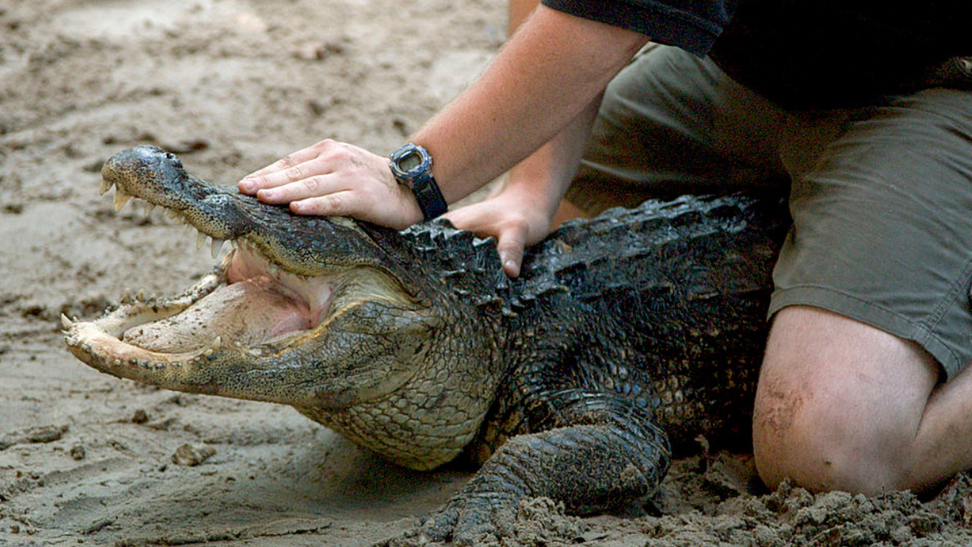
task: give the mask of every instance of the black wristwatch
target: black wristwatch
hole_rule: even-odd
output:
[[[400,148],[390,156],[390,168],[394,176],[399,183],[407,186],[413,192],[424,215],[426,220],[440,216],[447,211],[448,207],[432,175],[432,159],[427,150],[421,146],[409,143]]]

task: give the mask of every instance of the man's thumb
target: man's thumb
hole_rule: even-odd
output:
[[[523,259],[524,247],[523,239],[514,235],[504,234],[498,242],[497,248],[504,271],[509,277],[514,278],[518,277]]]

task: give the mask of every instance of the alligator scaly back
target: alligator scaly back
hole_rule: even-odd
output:
[[[593,400],[608,394],[665,426],[676,449],[692,446],[700,433],[713,441],[731,440],[748,444],[752,399],[767,328],[766,311],[771,290],[771,269],[789,224],[785,201],[778,196],[737,195],[681,198],[673,202],[650,201],[633,210],[612,209],[592,221],[571,221],[526,253],[521,278],[512,284],[511,307],[517,315],[507,319],[508,361],[516,363],[473,450],[476,460],[485,461],[498,446],[514,435],[555,427],[562,422],[562,395],[571,392],[575,400]]]

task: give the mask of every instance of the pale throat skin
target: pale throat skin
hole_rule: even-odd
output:
[[[115,204],[120,209],[132,196],[168,208],[171,218],[191,225],[214,242],[214,256],[225,239],[234,247],[213,273],[177,297],[157,299],[130,297],[105,316],[92,322],[66,322],[68,347],[79,359],[104,372],[177,390],[286,404],[398,464],[415,469],[431,469],[455,458],[473,438],[490,404],[490,395],[500,377],[497,366],[483,366],[482,357],[498,351],[497,341],[455,335],[459,318],[429,314],[430,299],[443,296],[410,292],[387,270],[389,245],[379,248],[375,240],[394,240],[398,233],[375,227],[364,228],[351,220],[300,217],[187,175],[176,157],[150,147],[139,147],[116,155],[105,164],[103,192],[115,186]],[[291,239],[304,235],[316,245],[295,245]],[[476,369],[464,373],[454,368],[463,362]],[[455,360],[449,356],[475,354],[477,359]]]

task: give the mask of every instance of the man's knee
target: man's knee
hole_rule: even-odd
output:
[[[813,491],[840,490],[869,493],[882,490],[886,484],[895,482],[895,463],[891,454],[870,450],[880,440],[866,438],[852,420],[851,412],[831,402],[823,403],[804,390],[796,390],[777,385],[758,396],[754,415],[753,434],[755,459],[760,476],[767,485],[774,488],[786,478]]]
[[[907,480],[906,453],[918,426],[924,406],[935,381],[934,369],[928,366],[920,352],[912,344],[857,322],[816,308],[791,306],[777,314],[769,341],[758,388],[754,416],[754,451],[761,478],[772,487],[787,477],[804,487],[816,490],[842,490],[871,493],[899,487]]]

